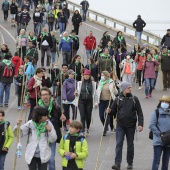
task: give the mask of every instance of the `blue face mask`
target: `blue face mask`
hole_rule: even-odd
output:
[[[169,104],[164,102],[161,102],[161,107],[164,109],[168,109],[169,108]]]
[[[103,76],[101,76],[101,80],[104,81],[105,81],[105,77]]]

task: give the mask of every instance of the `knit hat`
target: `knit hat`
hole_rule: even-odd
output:
[[[131,84],[127,82],[122,82],[120,87],[122,92],[128,87],[130,86],[131,88]]]
[[[106,78],[107,79],[111,78],[110,77],[110,75],[108,71],[102,71],[102,72]]]
[[[162,96],[159,100],[161,103],[162,101],[170,103],[170,96],[167,96],[166,95]]]
[[[75,75],[75,72],[71,69],[70,69],[67,71],[68,75],[72,74],[70,75]]]
[[[84,75],[91,75],[91,71],[86,69],[84,72]]]

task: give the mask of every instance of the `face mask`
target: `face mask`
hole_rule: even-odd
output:
[[[103,76],[101,76],[101,80],[104,81],[105,79],[105,77]]]
[[[131,93],[126,93],[126,97],[131,97]]]
[[[161,102],[161,107],[164,109],[168,109],[169,108],[169,104],[164,102]]]

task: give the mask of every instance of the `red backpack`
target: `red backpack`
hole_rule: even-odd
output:
[[[4,67],[3,77],[9,78],[13,76],[13,69],[11,65],[7,66]]]

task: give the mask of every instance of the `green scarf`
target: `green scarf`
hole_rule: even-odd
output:
[[[48,36],[48,32],[44,33],[45,32],[41,32],[42,36],[43,39],[45,36]]]
[[[75,65],[78,66],[79,62],[75,62]]]
[[[110,39],[110,35],[106,35],[104,36],[108,39]]]
[[[62,38],[68,43],[70,39],[68,36],[67,40],[65,37]]]
[[[4,118],[0,123],[0,125],[1,125],[6,122]]]
[[[49,104],[48,109],[49,113],[49,117],[51,117],[50,113],[51,113],[53,106],[53,102],[51,98]],[[41,98],[38,102],[38,105],[44,107],[45,107],[45,106],[42,99]]]
[[[28,36],[29,41],[31,41],[31,42],[37,39],[34,37],[32,37]]]
[[[158,54],[157,54],[153,56],[155,60],[158,60]]]
[[[24,75],[18,74],[18,79],[21,80],[21,79],[23,76]]]
[[[163,56],[167,56],[168,55],[167,51],[166,53],[162,53]]]
[[[5,65],[9,66],[11,63],[11,61],[9,60],[3,59],[2,61]]]
[[[29,48],[26,53],[26,55],[30,54],[30,52],[35,48]]]
[[[46,130],[46,128],[45,127],[47,123],[46,122],[42,122],[38,124],[37,123],[33,121],[33,123],[36,129],[37,138],[40,139],[41,135],[42,132],[43,134]]]
[[[20,38],[27,38],[27,35],[20,35]]]
[[[104,81],[100,80],[99,84],[100,88],[100,90],[102,90],[104,85],[110,82],[110,79],[108,79]]]
[[[118,36],[118,41],[121,42],[122,42],[123,38],[123,36],[121,35]]]
[[[80,135],[77,133],[73,134],[70,134],[70,136],[74,136],[78,137]],[[69,131],[69,133],[70,133],[70,132]]]

